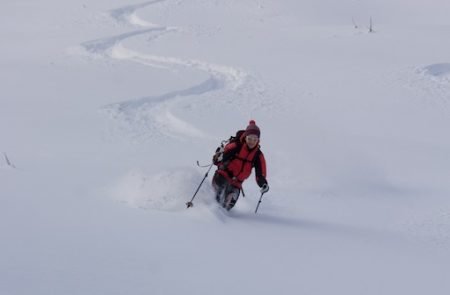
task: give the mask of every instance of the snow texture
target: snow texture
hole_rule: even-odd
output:
[[[158,0],[139,2],[124,0],[59,1],[55,0],[23,1],[6,0],[1,2],[0,95],[0,295],[189,294],[342,294],[351,295],[446,294],[450,288],[448,277],[450,270],[450,140],[447,135],[450,118],[449,0],[375,1],[285,0]],[[229,213],[215,202],[211,181],[214,169],[207,176],[205,166],[209,164],[216,146],[239,129],[245,128],[252,118],[261,129],[261,148],[267,160],[270,191],[264,195],[257,214],[253,213],[261,195],[252,175],[244,184],[245,193]],[[185,208],[204,177],[204,182],[189,209]],[[372,18],[373,32],[368,30]]]

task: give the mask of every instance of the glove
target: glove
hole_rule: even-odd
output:
[[[269,187],[267,183],[266,183],[261,187],[260,192],[263,194],[269,191]]]

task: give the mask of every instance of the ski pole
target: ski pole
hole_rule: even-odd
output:
[[[188,208],[193,207],[193,201],[196,196],[196,195],[198,192],[204,181],[207,177],[209,172],[211,169],[213,165],[213,163],[212,162],[210,166],[209,167],[209,168],[206,173],[203,179],[199,185],[192,198],[189,202],[186,203],[187,207]]]
[[[259,201],[255,210],[255,215],[257,212],[259,207],[261,202],[262,202],[262,198],[264,194],[264,192],[262,192],[260,197]]]

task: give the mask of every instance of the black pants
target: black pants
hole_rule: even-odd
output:
[[[216,193],[216,199],[218,203],[222,205],[225,209],[229,210],[233,208],[237,201],[239,197],[240,193],[240,189],[230,184],[226,178],[216,172],[213,178],[212,184],[214,189]]]

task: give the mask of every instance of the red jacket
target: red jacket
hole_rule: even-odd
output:
[[[243,142],[243,137],[240,142],[235,142],[227,144],[225,147],[223,155],[223,159],[221,163],[219,163],[217,173],[222,175],[234,186],[242,189],[242,184],[251,174],[253,166],[255,169],[256,182],[261,187],[267,183],[266,178],[266,164],[264,156],[258,145],[251,150],[248,148],[247,144]]]

